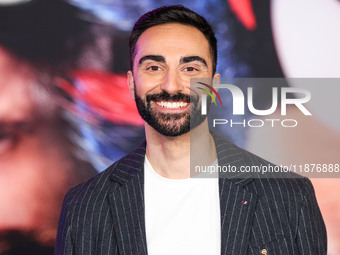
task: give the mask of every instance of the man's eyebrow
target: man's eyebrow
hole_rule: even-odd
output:
[[[143,56],[139,61],[139,65],[141,65],[144,61],[149,60],[153,60],[153,61],[165,63],[166,62],[164,57],[160,55],[145,55],[147,56]]]
[[[188,57],[183,57],[180,59],[180,63],[182,64],[191,62],[196,61],[198,61],[202,63],[207,67],[207,65],[206,61],[202,58],[198,56],[186,56]]]

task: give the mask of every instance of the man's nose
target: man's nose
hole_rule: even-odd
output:
[[[184,87],[183,81],[181,79],[179,75],[176,71],[169,71],[162,86],[162,89],[170,94],[175,94],[180,91],[183,91]]]

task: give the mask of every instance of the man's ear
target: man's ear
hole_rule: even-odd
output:
[[[134,85],[135,84],[134,81],[133,74],[131,70],[130,69],[127,73],[127,80],[128,86],[130,93],[131,96],[133,100],[135,100]]]
[[[213,77],[212,85],[218,93],[218,88],[215,88],[214,85],[216,84],[220,84],[220,78],[221,78],[219,73],[215,73]],[[214,97],[216,97],[215,93],[214,95],[213,93]]]

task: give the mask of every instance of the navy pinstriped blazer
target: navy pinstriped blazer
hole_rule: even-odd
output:
[[[311,182],[307,178],[261,179],[241,175],[236,178],[219,178],[221,218],[221,255],[259,255],[263,254],[272,255],[326,255],[327,241],[325,226],[316,200]],[[111,166],[105,171],[86,182],[70,190],[67,194],[64,201],[59,224],[55,250],[54,255],[69,255],[73,254],[82,255],[106,254],[133,255],[147,255],[144,208],[144,168],[145,142],[134,151]],[[252,165],[269,164],[266,161],[242,149],[214,134],[219,165]]]

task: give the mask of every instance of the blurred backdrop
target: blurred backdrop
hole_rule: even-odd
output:
[[[52,254],[61,204],[66,191],[77,184],[90,178],[130,151],[144,140],[143,123],[129,94],[125,75],[129,68],[128,38],[131,28],[140,15],[154,8],[164,5],[180,4],[192,9],[205,17],[214,27],[218,41],[218,58],[217,71],[225,78],[340,78],[339,58],[340,32],[340,2],[333,0],[266,0],[262,1],[240,0],[161,1],[157,0],[76,0],[66,2],[61,0],[0,0],[0,254]],[[309,89],[313,94],[322,95],[321,99],[309,107],[313,117],[304,120],[294,109],[288,109],[290,115],[304,123],[300,129],[268,128],[255,129],[218,127],[218,132],[241,147],[247,149],[276,164],[340,163],[340,131],[339,104],[340,86],[327,91],[320,85]],[[340,203],[336,196],[340,191],[340,179],[314,178],[313,182],[319,204],[325,220],[329,238],[328,250],[330,255],[340,254]],[[271,102],[271,85],[259,85],[254,89],[257,108],[266,108]],[[226,112],[232,103],[230,98],[222,94]]]

